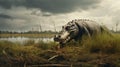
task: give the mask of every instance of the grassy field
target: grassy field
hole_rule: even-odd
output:
[[[14,43],[6,41],[0,41],[0,65],[20,65],[41,66],[59,66],[63,67],[64,66],[71,67],[69,66],[78,67],[113,67],[120,67],[120,34],[114,34],[111,36],[110,36],[107,34],[103,34],[101,35],[93,36],[91,39],[84,36],[81,42],[75,42],[73,41],[65,45],[65,47],[60,49],[58,47],[59,44],[58,44],[54,42],[45,43],[42,41],[35,43],[34,41],[30,40],[25,43],[26,44],[21,45],[18,43]]]

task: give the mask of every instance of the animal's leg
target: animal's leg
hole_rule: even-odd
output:
[[[90,39],[91,37],[91,36],[87,28],[84,26],[84,28],[86,32],[89,37]]]

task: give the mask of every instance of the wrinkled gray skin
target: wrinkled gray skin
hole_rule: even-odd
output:
[[[86,36],[91,37],[93,35],[101,33],[103,31],[103,27],[98,24],[95,22],[91,20],[81,19],[77,19],[79,20],[73,20],[67,23],[66,25],[62,27],[62,31],[59,33],[61,34],[59,34],[54,37],[54,41],[58,42],[62,45],[66,44],[68,42],[73,39],[76,41],[80,39],[82,39],[80,38],[84,35],[88,35]]]

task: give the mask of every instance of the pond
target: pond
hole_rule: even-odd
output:
[[[4,41],[2,40],[9,41],[10,41],[14,43],[14,42],[18,42],[22,44],[26,41],[32,40],[36,42],[34,43],[40,42],[38,41],[49,42],[53,41],[53,38],[35,38],[23,37],[8,37],[6,38],[0,38],[0,42],[1,40]]]

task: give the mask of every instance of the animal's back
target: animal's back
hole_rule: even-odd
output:
[[[100,33],[101,31],[101,26],[97,23],[94,21],[86,19],[80,19],[75,21],[79,24],[79,26],[83,27],[84,25],[86,27],[90,34],[96,33]]]

